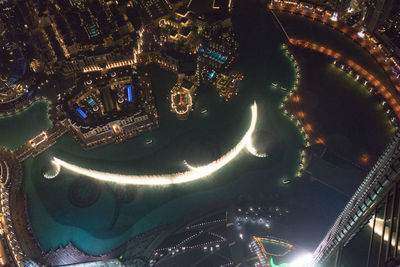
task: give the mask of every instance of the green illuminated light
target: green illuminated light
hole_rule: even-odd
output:
[[[285,263],[280,264],[278,265],[274,264],[273,258],[271,258],[270,261],[270,266],[273,267],[289,267],[289,264]]]

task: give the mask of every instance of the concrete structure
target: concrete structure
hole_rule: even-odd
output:
[[[137,135],[144,131],[150,130],[159,124],[154,116],[146,114],[137,114],[139,115],[126,117],[126,118],[109,122],[104,125],[100,125],[92,128],[85,133],[83,127],[71,123],[70,129],[74,136],[83,148],[87,149],[91,149],[101,145],[107,144],[113,142],[121,142],[129,138]]]
[[[400,132],[396,132],[395,137],[366,177],[336,220],[331,228],[314,253],[315,262],[323,264],[328,267],[333,266],[348,266],[353,263],[353,266],[397,266],[400,262],[399,232],[400,222],[399,218],[400,212],[400,191],[399,186],[400,176],[398,175],[400,168]]]
[[[57,139],[64,135],[68,130],[66,122],[61,122],[50,128],[45,131],[43,131],[35,137],[31,139],[26,143],[20,147],[14,152],[16,159],[20,162],[22,162],[31,156],[35,157],[55,144],[56,144]]]
[[[193,77],[185,77],[184,75],[180,75],[176,84],[171,90],[171,111],[175,113],[179,119],[184,120],[188,118],[189,114],[193,109],[193,101],[198,85]]]

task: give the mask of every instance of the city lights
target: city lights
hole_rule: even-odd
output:
[[[133,1],[35,0],[20,1],[0,0],[0,118],[2,127],[0,153],[0,266],[79,266],[87,264],[114,266],[251,266],[255,267],[378,266],[397,266],[400,256],[399,232],[400,224],[400,9],[393,0],[360,1],[308,1],[282,0],[252,1],[217,0],[137,0]],[[332,214],[346,201],[348,202],[333,224],[329,221]],[[321,231],[332,225],[321,241]]]
[[[361,28],[361,30],[356,34],[361,38],[365,38],[365,28]]]

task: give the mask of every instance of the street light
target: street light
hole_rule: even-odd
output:
[[[338,19],[338,13],[336,12],[334,12],[330,19],[331,19],[331,20],[336,22]]]
[[[361,38],[365,38],[365,28],[361,28],[359,32],[356,34]]]

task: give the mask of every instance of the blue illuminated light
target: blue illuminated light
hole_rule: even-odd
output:
[[[128,102],[132,102],[133,101],[132,94],[132,86],[130,85],[127,86],[128,96]]]
[[[83,112],[81,108],[78,108],[76,109],[78,113],[79,112],[81,116],[85,119],[87,118],[87,115]]]
[[[209,74],[209,79],[212,79],[214,77],[215,73],[215,71],[213,71],[213,72]]]
[[[207,49],[204,54],[203,56],[211,59],[219,63],[219,64],[223,64],[227,61],[227,57],[225,56],[223,56],[217,52]]]

